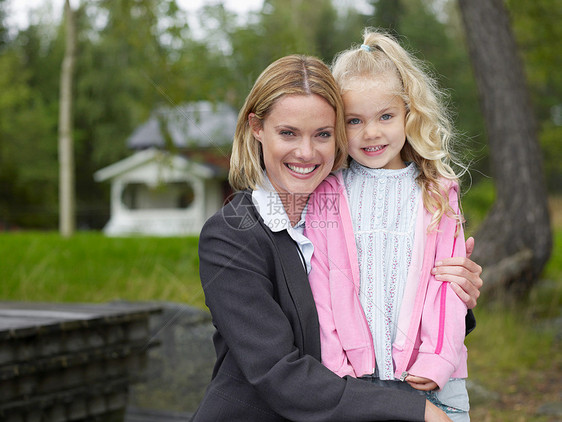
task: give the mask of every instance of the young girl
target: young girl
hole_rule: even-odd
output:
[[[332,69],[343,95],[350,160],[349,167],[330,176],[320,185],[309,202],[306,220],[306,235],[315,246],[309,279],[317,307],[321,331],[321,352],[323,364],[341,376],[365,377],[376,383],[394,384],[398,387],[418,390],[456,421],[468,421],[468,396],[464,380],[467,376],[467,351],[464,345],[466,305],[455,294],[448,283],[439,282],[431,273],[434,264],[441,259],[465,254],[465,245],[458,199],[458,178],[449,165],[451,127],[434,80],[422,71],[421,65],[392,38],[384,34],[366,30],[363,45],[338,54]]]

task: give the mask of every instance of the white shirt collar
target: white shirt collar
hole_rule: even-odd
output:
[[[299,222],[293,227],[283,205],[278,193],[272,185],[266,174],[264,172],[264,183],[251,193],[253,202],[264,222],[274,233],[285,229],[289,230],[289,228],[298,228],[304,225],[307,207],[305,206],[301,215]]]
[[[287,230],[288,234],[297,244],[304,257],[304,263],[308,273],[311,267],[310,263],[313,251],[313,244],[303,234],[307,208],[305,205],[299,221],[295,226],[292,226],[279,195],[272,185],[266,174],[264,172],[264,181],[262,185],[257,187],[252,193],[252,198],[254,205],[265,224],[272,232],[278,232],[283,230]]]

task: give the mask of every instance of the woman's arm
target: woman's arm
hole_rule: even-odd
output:
[[[456,257],[443,259],[435,263],[435,267],[432,271],[438,281],[451,282],[451,288],[467,306],[469,310],[476,306],[477,302],[483,282],[480,276],[483,268],[469,258],[474,248],[474,238],[471,237],[466,240],[466,257]]]
[[[450,422],[451,420],[445,413],[438,408],[432,403],[426,400],[425,419],[426,422]]]

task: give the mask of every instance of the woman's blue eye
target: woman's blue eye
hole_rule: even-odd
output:
[[[356,125],[360,123],[361,122],[360,119],[356,118],[351,118],[353,119],[348,120],[348,124],[352,125]]]
[[[332,136],[331,132],[321,132],[317,135],[324,138],[328,138]]]
[[[388,114],[384,114],[381,116],[381,120],[388,120],[392,118],[392,115]]]
[[[280,134],[285,136],[289,136],[294,135],[294,132],[287,130],[284,130],[280,131]]]

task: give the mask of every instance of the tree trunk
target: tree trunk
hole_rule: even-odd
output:
[[[69,237],[75,232],[75,188],[73,140],[72,135],[72,89],[73,75],[75,64],[76,34],[74,14],[70,6],[69,0],[65,0],[65,21],[66,39],[65,54],[61,68],[60,91],[59,131],[59,230],[62,236]]]
[[[551,253],[552,241],[545,184],[543,179],[541,154],[537,136],[537,125],[526,84],[523,66],[518,54],[507,11],[502,0],[459,0],[470,55],[480,95],[481,105],[485,120],[490,148],[492,171],[496,189],[496,200],[492,209],[475,236],[477,244],[473,259],[484,267],[484,286],[482,291],[499,290],[519,295],[525,293],[537,279]]]

